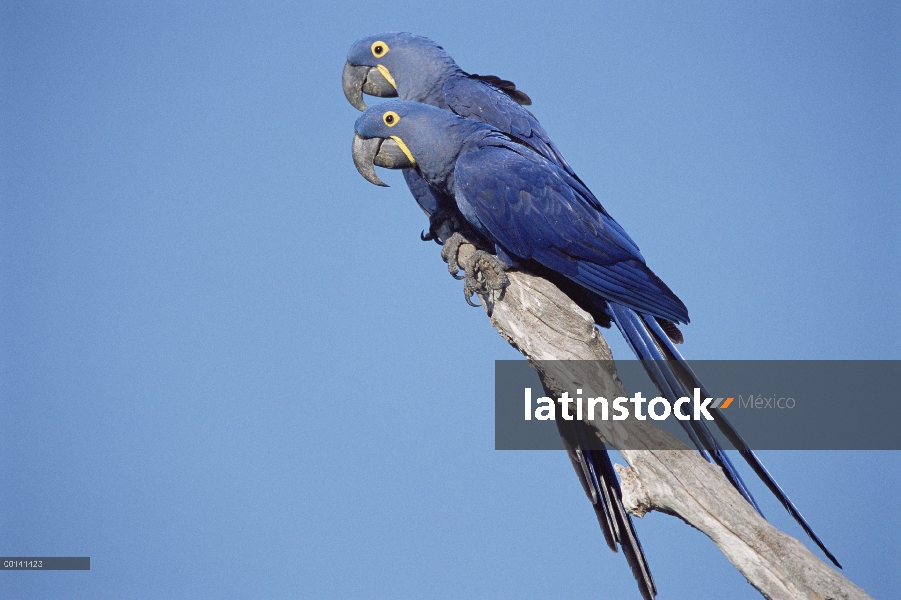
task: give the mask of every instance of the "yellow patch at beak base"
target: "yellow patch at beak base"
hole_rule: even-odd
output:
[[[397,86],[395,81],[389,71],[384,65],[379,64],[375,66],[381,74],[396,90]]]
[[[416,161],[412,154],[407,147],[400,137],[396,136],[390,136],[392,140],[396,142],[402,151],[411,162],[411,163],[416,164]]]

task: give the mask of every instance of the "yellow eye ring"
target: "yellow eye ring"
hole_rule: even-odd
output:
[[[383,114],[383,121],[388,127],[392,127],[396,125],[400,120],[400,116],[393,111],[388,111]]]
[[[384,56],[390,49],[386,43],[382,41],[375,41],[371,47],[371,52],[376,58],[380,58]]]

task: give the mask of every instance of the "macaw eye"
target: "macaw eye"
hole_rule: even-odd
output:
[[[398,123],[401,117],[393,111],[389,111],[383,114],[383,120],[387,126],[392,127]]]
[[[372,44],[371,49],[372,53],[376,58],[380,58],[384,56],[389,50],[388,46],[385,42],[381,41],[377,41]]]

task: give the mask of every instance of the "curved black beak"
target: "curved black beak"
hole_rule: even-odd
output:
[[[383,141],[381,138],[363,138],[355,133],[352,146],[352,155],[354,164],[361,175],[369,182],[379,186],[389,187],[378,178],[374,170],[374,161],[376,156]]]
[[[342,85],[345,96],[352,106],[363,112],[367,108],[362,97],[363,93],[379,97],[397,97],[397,90],[381,73],[377,67],[371,67],[363,65],[357,65],[347,62],[342,73]]]
[[[355,133],[352,148],[352,155],[354,163],[359,173],[369,182],[379,186],[389,187],[378,178],[374,169],[374,165],[391,169],[398,169],[411,168],[416,165],[393,139],[371,138],[364,138]]]

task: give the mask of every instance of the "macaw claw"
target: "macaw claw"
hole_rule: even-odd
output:
[[[482,296],[486,296],[498,291],[498,297],[502,297],[505,289],[509,284],[509,280],[505,272],[507,266],[495,256],[481,250],[477,250],[471,255],[466,264],[464,282],[464,295],[468,304],[472,306],[479,306],[470,299],[474,293]]]
[[[456,279],[464,281],[464,295],[467,303],[474,307],[479,306],[470,299],[475,294],[486,296],[498,291],[501,298],[505,289],[510,284],[505,272],[509,266],[497,257],[483,250],[476,250],[467,260],[464,269],[465,273],[462,277],[458,275],[459,248],[464,243],[471,243],[459,233],[455,233],[445,241],[441,254],[442,258],[447,262],[449,273]]]
[[[459,271],[458,262],[459,249],[462,244],[469,242],[461,234],[455,233],[444,242],[441,254],[442,259],[447,263],[449,272],[451,276],[458,280],[464,279],[464,277],[458,276]]]

